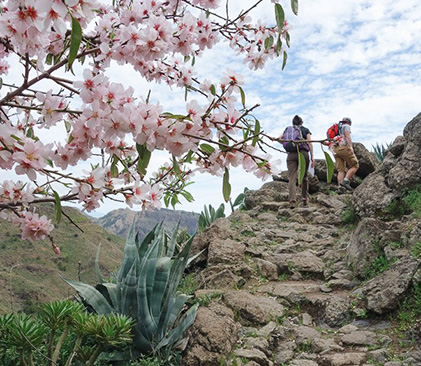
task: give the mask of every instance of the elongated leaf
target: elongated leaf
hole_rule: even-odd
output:
[[[55,191],[53,189],[53,192],[55,200],[55,205],[54,207],[55,211],[55,215],[57,223],[58,225],[61,221],[62,215],[62,209],[61,202],[59,194]]]
[[[132,268],[134,261],[138,260],[138,249],[136,243],[136,227],[135,229],[136,218],[134,218],[130,227],[126,241],[124,252],[124,257],[119,271],[117,277],[117,285],[119,285],[130,270]]]
[[[298,15],[298,0],[291,0],[291,8],[295,15]]]
[[[117,166],[118,160],[119,159],[115,156],[114,155],[113,161],[110,168],[110,172],[111,178],[117,178],[119,173]]]
[[[301,184],[302,184],[303,179],[307,169],[306,162],[304,155],[300,152],[298,154],[299,158],[298,171],[298,183]]]
[[[259,120],[255,119],[255,120],[254,134],[255,136],[252,141],[252,146],[255,146],[259,140],[259,136],[258,135],[260,134],[261,128]]]
[[[285,14],[283,9],[281,5],[277,3],[276,5],[275,3],[275,15],[279,33],[281,33],[284,26],[285,16]]]
[[[68,69],[70,69],[73,63],[77,56],[79,48],[81,43],[82,37],[82,30],[80,25],[78,21],[73,17],[72,18],[72,23],[71,38],[70,49],[68,59]]]
[[[324,151],[323,150],[325,157],[327,169],[327,183],[331,183],[334,172],[334,163],[329,153]]]
[[[151,152],[147,149],[146,144],[146,143],[142,145],[136,143],[136,149],[138,153],[138,159],[137,168],[138,172],[144,176],[145,174],[146,176],[146,170],[150,161],[151,156]]]
[[[287,61],[287,54],[284,50],[283,55],[283,59],[282,70],[284,69]]]
[[[127,315],[135,319],[138,317],[137,289],[137,285],[139,280],[138,273],[138,263],[139,262],[135,261],[132,266],[132,267],[125,277],[124,280],[119,287],[121,294],[121,300],[119,304],[119,312],[123,314]]]
[[[96,253],[95,262],[95,273],[97,281],[101,284],[104,282],[102,277],[100,268],[99,263],[99,256],[101,247],[101,243],[99,243],[98,248]]]
[[[229,182],[229,171],[226,167],[225,170],[225,172],[223,176],[223,195],[225,202],[228,202],[231,194],[231,186]]]
[[[172,154],[173,165],[173,169],[176,174],[179,175],[181,174],[181,171],[179,165],[175,156],[173,155]]]
[[[216,94],[216,90],[214,85],[212,84],[210,87],[211,94],[215,96]]]
[[[117,288],[116,284],[112,283],[103,283],[101,284],[97,284],[95,287],[107,300],[114,309],[118,310],[119,308],[117,301]]]
[[[76,290],[86,303],[87,303],[94,309],[97,314],[107,314],[115,312],[104,296],[96,289],[92,286],[82,283],[76,281],[72,281],[64,278],[65,277],[60,276],[62,279]]]
[[[238,195],[235,200],[233,204],[234,207],[239,205],[244,201],[244,197],[245,197],[244,193],[242,193]]]
[[[243,106],[245,109],[245,93],[243,89],[239,86],[238,87],[240,91],[241,99],[241,101]]]
[[[264,44],[265,50],[269,50],[273,45],[274,44],[274,40],[273,36],[270,36],[265,39]]]
[[[198,304],[196,304],[188,310],[183,316],[180,322],[177,327],[172,329],[168,334],[168,336],[159,343],[157,347],[158,349],[166,346],[171,345],[180,340],[185,331],[194,323],[197,313]]]
[[[168,283],[171,279],[170,280],[169,276],[171,265],[171,257],[164,257],[157,260],[155,277],[153,290],[151,298],[151,304],[155,304],[157,305],[152,307],[152,314],[158,324],[161,314],[162,304],[162,300],[164,296]]]
[[[216,149],[212,146],[208,144],[204,143],[202,144],[200,144],[200,149],[204,152],[209,155],[213,153],[215,150]]]

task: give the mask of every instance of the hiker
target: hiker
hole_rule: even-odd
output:
[[[303,126],[303,122],[302,118],[295,114],[292,121],[292,125],[286,128],[280,138],[282,140],[307,140],[308,142],[299,143],[299,150],[305,158],[306,164],[305,174],[301,185],[302,197],[302,202],[303,206],[306,206],[308,201],[307,194],[308,196],[308,176],[307,171],[310,163],[309,152],[311,156],[311,167],[314,167],[315,162],[313,152],[313,147],[311,141],[311,133],[309,129]],[[297,147],[295,143],[284,141],[283,145],[288,154],[287,157],[287,165],[289,180],[289,202],[290,208],[294,208],[296,203],[296,188],[298,173],[299,156],[297,152]]]
[[[337,125],[337,134],[329,144],[330,149],[333,151],[336,163],[335,165],[338,172],[337,181],[338,179],[338,193],[343,194],[347,190],[352,191],[353,189],[350,184],[350,181],[357,171],[359,167],[359,163],[353,149],[351,137],[351,127],[352,122],[350,118],[344,117]]]

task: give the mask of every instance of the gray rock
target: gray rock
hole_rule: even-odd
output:
[[[264,324],[271,320],[278,319],[284,315],[284,307],[275,300],[264,296],[252,295],[251,293],[244,291],[229,291],[224,296],[224,300],[226,304],[237,311],[242,318],[253,323]]]
[[[256,349],[251,350],[245,349],[238,349],[234,351],[235,355],[241,358],[244,358],[248,360],[256,362],[258,365],[263,366],[270,366],[270,362],[267,357],[263,352]]]
[[[367,177],[371,173],[375,171],[379,166],[380,164],[375,154],[368,151],[363,144],[357,142],[353,144],[354,152],[359,162],[359,168],[356,174],[358,177],[363,178]]]
[[[318,366],[318,363],[314,361],[310,360],[294,360],[288,365],[293,366]]]
[[[302,252],[291,254],[275,254],[271,256],[271,262],[275,263],[278,267],[278,269],[281,273],[289,270],[293,270],[301,272],[311,273],[318,274],[323,274],[324,264],[322,260],[315,255],[309,251]]]
[[[350,316],[351,310],[351,301],[348,297],[330,296],[327,301],[324,302],[322,320],[327,324],[332,327],[337,327],[343,325]]]
[[[183,356],[183,364],[191,366],[211,366],[218,365],[221,354],[227,354],[231,352],[238,339],[237,335],[240,328],[240,325],[234,321],[234,313],[228,308],[219,304],[211,304],[210,308],[204,307],[199,307],[194,325],[188,331],[189,342],[186,350]],[[223,333],[220,329],[224,329]]]
[[[366,357],[365,353],[357,352],[352,352],[348,353],[339,353],[328,355],[322,357],[322,365],[337,366],[350,366],[359,365],[365,361]]]
[[[377,344],[378,342],[376,333],[369,331],[364,331],[358,330],[344,335],[341,339],[342,343],[349,346],[373,346]]]
[[[245,205],[248,210],[252,209],[264,202],[270,201],[275,202],[280,202],[285,200],[285,192],[288,192],[288,183],[284,182],[276,181],[266,183],[258,190],[252,190],[246,191],[244,201]]]
[[[269,261],[258,258],[255,258],[254,260],[256,264],[257,268],[259,274],[270,280],[277,280],[278,278],[278,270],[276,265]]]
[[[212,265],[220,263],[244,263],[245,244],[229,239],[215,239],[210,242],[208,249],[208,264]]]
[[[366,298],[367,305],[367,309],[375,312],[379,314],[383,314],[398,308],[399,302],[407,291],[413,277],[421,264],[410,257],[408,257],[395,263],[387,270],[378,276],[368,282],[357,291]]]

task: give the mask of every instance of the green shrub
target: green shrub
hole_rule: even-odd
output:
[[[392,143],[386,143],[386,146],[382,145],[384,144],[378,145],[380,144],[376,143],[376,146],[372,145],[374,151],[373,151],[376,155],[377,158],[379,162],[383,162],[386,154],[386,151],[391,147]]]
[[[408,192],[403,199],[404,202],[409,209],[410,210],[414,213],[415,218],[421,218],[421,185],[418,185],[415,189]]]

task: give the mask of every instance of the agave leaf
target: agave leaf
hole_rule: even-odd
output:
[[[177,236],[179,229],[180,225],[180,221],[179,220],[171,236],[171,238],[168,246],[166,255],[171,258],[174,254],[177,242]]]
[[[60,276],[64,281],[74,288],[83,299],[87,303],[94,309],[97,314],[106,314],[113,313],[114,309],[110,305],[104,296],[96,289],[92,286],[82,283],[65,279],[64,277]]]
[[[157,260],[155,277],[153,289],[151,299],[152,315],[155,319],[155,322],[158,323],[161,314],[162,306],[162,302],[165,292],[165,290],[168,286],[168,282],[172,280],[169,277],[171,266],[171,257],[164,257]]]
[[[158,344],[157,349],[159,349],[165,346],[171,345],[179,341],[186,330],[194,323],[196,316],[197,312],[198,304],[196,304],[188,310],[183,316],[177,326],[169,331],[168,336],[166,337]]]
[[[117,285],[113,283],[100,283],[102,284],[97,284],[95,287],[107,300],[111,305],[113,308],[119,311],[118,307],[117,296]]]
[[[157,230],[159,230],[159,228],[162,224],[163,223],[159,224],[156,224],[152,230],[145,236],[142,242],[139,246],[139,247],[138,251],[140,260],[142,261],[149,246],[154,239],[156,235]]]
[[[138,259],[138,252],[136,242],[135,219],[134,219],[129,230],[124,250],[124,256],[122,264],[118,273],[117,280],[117,285],[122,281],[132,267],[134,262]]]
[[[118,286],[118,290],[121,294],[121,301],[119,304],[119,312],[123,314],[128,315],[134,319],[136,319],[138,315],[137,293],[138,273],[138,262],[134,262],[132,267],[130,271],[126,276],[123,282]]]
[[[171,329],[180,315],[180,313],[184,305],[189,298],[191,298],[190,296],[183,294],[179,294],[174,300],[172,303],[172,306],[167,309],[167,313],[165,319],[165,324],[164,322],[165,327],[163,326],[164,329]]]

